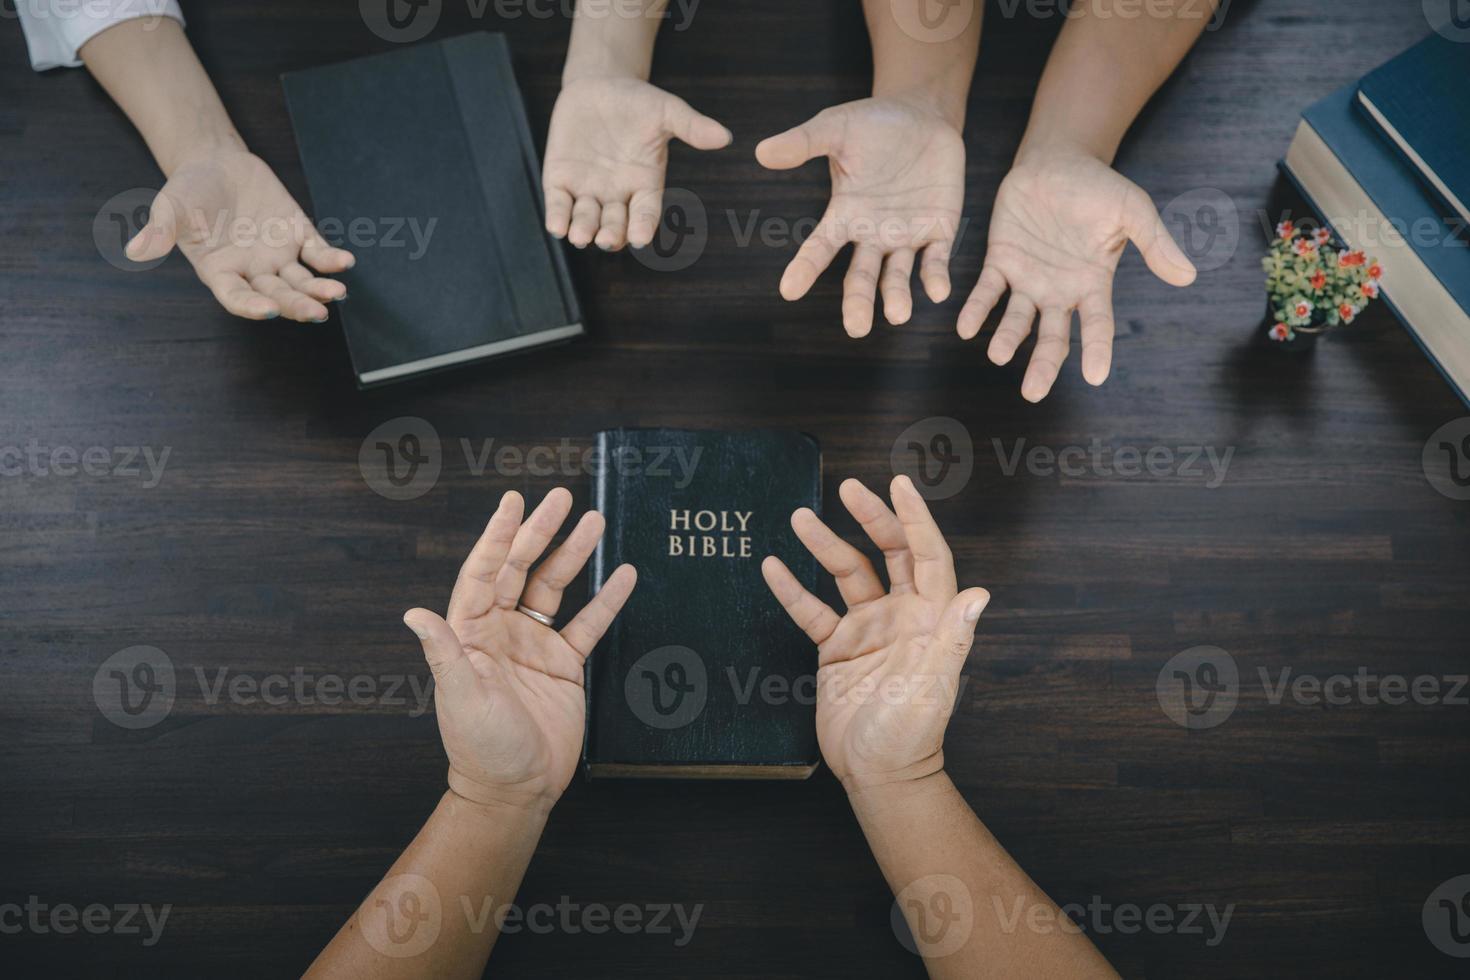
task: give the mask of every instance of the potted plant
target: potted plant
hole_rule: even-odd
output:
[[[1351,323],[1366,306],[1380,295],[1381,266],[1362,252],[1350,250],[1332,236],[1328,228],[1302,229],[1288,219],[1278,224],[1268,255],[1262,260],[1268,297],[1267,310],[1262,329],[1270,344],[1288,350],[1310,349],[1321,334],[1338,324]]]

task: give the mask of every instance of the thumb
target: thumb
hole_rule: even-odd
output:
[[[125,256],[135,262],[146,262],[166,256],[176,244],[176,209],[163,190],[155,196],[150,208],[148,222],[125,247]]]
[[[837,141],[836,127],[827,109],[805,123],[764,140],[756,148],[756,158],[761,165],[769,169],[782,170],[798,167],[816,157],[828,155],[834,151]]]
[[[441,680],[456,663],[465,658],[463,648],[456,634],[443,618],[426,609],[416,608],[404,613],[404,622],[420,640],[425,658],[436,680]]]
[[[670,95],[665,111],[665,128],[671,134],[692,147],[702,150],[716,150],[728,146],[733,140],[733,135],[727,128],[711,117],[698,113],[686,101]]]
[[[1129,196],[1125,206],[1125,230],[1129,238],[1140,251],[1148,267],[1157,277],[1174,286],[1183,287],[1193,283],[1197,275],[1195,267],[1172,237],[1146,192],[1135,186]]]
[[[946,607],[934,632],[931,646],[945,658],[946,663],[961,667],[970,651],[978,619],[991,598],[984,588],[971,588],[959,593]]]

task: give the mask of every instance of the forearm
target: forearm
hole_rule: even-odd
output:
[[[1039,84],[1027,129],[1016,158],[1061,145],[1093,155],[1110,164],[1126,131],[1154,93],[1172,73],[1207,25],[1216,0],[1200,3],[1189,0],[1155,0],[1141,10],[1135,0],[1096,0],[1075,5],[1053,48]]]
[[[245,147],[208,77],[178,23],[168,18],[155,22],[137,18],[116,25],[90,39],[78,52],[85,65],[138,129],[166,177],[190,156],[200,150],[223,145]]]
[[[640,16],[625,16],[629,4],[609,5],[600,3],[587,6],[579,2],[575,15],[563,75],[563,84],[586,77],[630,77],[645,81],[649,78],[655,41],[669,0],[642,0]]]
[[[848,788],[851,804],[874,854],[903,911],[930,976],[939,980],[987,976],[1114,977],[1114,972],[1078,928],[1065,918],[980,822],[943,770],[921,779],[864,788]]]
[[[472,803],[448,791],[412,843],[312,965],[307,975],[316,978],[480,977],[498,934],[497,912],[512,903],[545,824],[548,808],[493,807]]]
[[[921,101],[937,111],[957,129],[963,128],[967,99],[977,57],[981,30],[983,4],[975,3],[970,10],[948,9],[948,17],[967,17],[964,28],[955,37],[941,40],[948,31],[943,30],[929,38],[930,32],[915,29],[923,24],[918,12],[932,0],[864,0],[864,9],[873,50],[874,64],[873,96]]]

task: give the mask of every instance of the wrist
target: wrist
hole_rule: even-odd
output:
[[[1033,124],[1029,125],[1017,149],[1013,162],[1013,167],[1025,166],[1038,160],[1049,158],[1086,156],[1097,160],[1110,167],[1117,148],[1117,142],[1083,132],[1074,127],[1056,127]]]
[[[956,791],[953,783],[942,767],[918,774],[892,774],[882,777],[855,778],[850,776],[842,781],[852,809],[861,817],[869,817],[893,810],[906,810],[912,808],[917,802]]]
[[[204,125],[191,132],[178,134],[162,143],[155,154],[157,161],[165,176],[170,177],[181,167],[192,161],[224,153],[244,153],[250,151],[231,123],[225,122],[217,125]]]
[[[587,79],[628,79],[647,82],[650,76],[652,56],[651,44],[647,51],[635,50],[637,45],[618,44],[602,36],[574,35],[563,70],[562,79],[563,86],[575,81]]]
[[[448,774],[448,795],[464,805],[485,813],[527,817],[544,821],[560,796],[539,787],[524,785],[493,786],[472,781],[451,768]]]
[[[966,105],[966,95],[962,92],[956,92],[949,86],[926,82],[900,84],[875,81],[872,94],[873,98],[897,102],[934,117],[949,125],[958,133],[963,133]]]

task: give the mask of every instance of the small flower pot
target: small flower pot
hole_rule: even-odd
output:
[[[1314,349],[1318,338],[1328,330],[1329,326],[1320,314],[1313,316],[1311,323],[1300,326],[1292,326],[1278,321],[1268,299],[1265,313],[1261,323],[1256,329],[1257,338],[1263,341],[1266,346],[1287,352],[1302,352]]]

